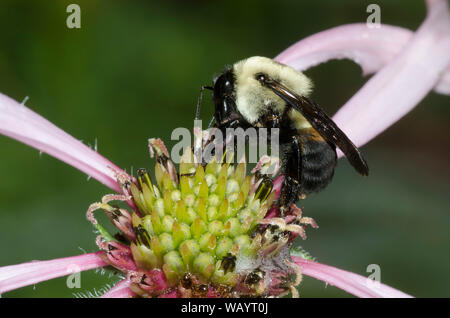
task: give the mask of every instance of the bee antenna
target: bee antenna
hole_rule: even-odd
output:
[[[209,86],[201,86],[200,93],[198,100],[196,112],[195,120],[199,120],[200,119],[200,115],[202,99],[203,92],[205,89],[212,90],[213,90],[213,87]]]
[[[213,115],[208,125],[208,128],[211,128],[215,120],[215,118]]]

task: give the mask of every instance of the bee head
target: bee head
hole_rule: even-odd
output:
[[[312,85],[310,80],[303,74],[288,66],[276,62],[268,58],[256,56],[235,63],[232,67],[232,73],[234,77],[234,89],[236,109],[249,123],[254,124],[263,116],[272,113],[282,114],[286,107],[286,103],[269,89],[263,85],[263,79],[269,79],[277,81],[283,84],[297,94],[305,96],[309,95]]]
[[[216,123],[222,123],[231,117],[236,113],[235,94],[235,81],[233,73],[230,66],[225,69],[225,71],[221,74],[214,80],[214,84],[213,89],[214,89],[215,119]]]

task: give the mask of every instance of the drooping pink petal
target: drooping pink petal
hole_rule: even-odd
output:
[[[400,53],[391,62],[372,77],[337,113],[333,118],[338,125],[350,138],[358,146],[365,144],[397,121],[416,106],[438,82],[441,76],[450,64],[450,17],[446,0],[427,1],[428,7],[427,17],[418,30]]]
[[[395,26],[383,25],[379,28],[370,28],[365,24],[361,23],[338,26],[312,35],[296,43],[285,50],[274,59],[281,63],[289,65],[300,71],[303,71],[332,59],[349,59],[360,65],[363,71],[363,75],[371,74],[376,72],[393,60],[399,52],[401,52],[413,36],[413,32],[407,29]],[[447,68],[434,90],[439,93],[450,95],[450,67]]]
[[[289,65],[300,71],[303,71],[332,59],[350,59],[361,66],[364,75],[375,73],[393,59],[406,44],[410,39],[413,33],[406,29],[399,27],[387,25],[382,25],[381,28],[368,28],[366,24],[360,23],[337,26],[336,27],[317,33],[299,41],[282,52],[274,59],[281,63]]]
[[[129,279],[124,279],[116,284],[116,285],[107,292],[100,297],[103,298],[128,298],[135,297],[136,295],[130,288],[130,283],[131,283]]]
[[[76,272],[84,271],[109,265],[102,260],[101,256],[105,252],[96,252],[94,253],[45,261],[36,261],[15,265],[0,267],[0,294],[22,287],[59,277],[72,274]]]
[[[412,296],[381,283],[377,284],[369,278],[353,273],[330,266],[321,264],[316,262],[304,259],[300,257],[292,256],[293,261],[300,266],[304,275],[312,277],[325,282],[330,285],[337,287],[355,296],[363,298],[411,298]]]
[[[22,142],[61,160],[87,174],[117,192],[121,192],[114,174],[110,168],[114,168],[117,172],[122,170],[92,149],[85,145],[28,108],[5,95],[0,93],[0,133]]]

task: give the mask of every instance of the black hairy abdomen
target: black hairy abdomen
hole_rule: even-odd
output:
[[[302,145],[301,152],[301,166],[300,189],[300,194],[307,194],[320,191],[330,183],[332,179],[337,160],[336,149],[324,141],[308,140]]]
[[[306,195],[311,193],[318,192],[327,186],[331,182],[337,161],[337,157],[335,147],[322,140],[318,140],[306,138],[299,136],[292,136],[291,142],[284,144],[284,172],[294,180],[298,182],[298,195]]]

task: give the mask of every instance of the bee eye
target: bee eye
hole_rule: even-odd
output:
[[[266,75],[263,73],[259,73],[255,75],[256,80],[257,80],[262,84],[264,84],[266,80]]]

